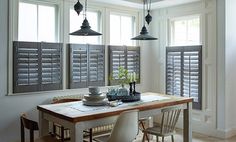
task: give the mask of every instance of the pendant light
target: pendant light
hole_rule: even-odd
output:
[[[132,40],[156,40],[158,39],[149,35],[148,34],[147,27],[146,29],[145,22],[145,17],[143,21],[143,26],[141,32],[139,33],[141,34],[133,38],[130,39]],[[145,1],[147,0],[143,0],[143,15],[145,15]]]
[[[95,31],[91,29],[91,28],[87,19],[87,0],[85,0],[85,4],[84,17],[85,17],[81,27],[82,28],[72,33],[70,33],[70,35],[79,36],[98,36],[102,35],[102,34]],[[74,6],[74,9],[77,13],[79,15],[83,8],[83,6],[79,1],[79,0],[78,1]]]

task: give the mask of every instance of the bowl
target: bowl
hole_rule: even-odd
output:
[[[89,91],[91,95],[95,95],[100,94],[100,89],[97,87],[89,87]]]

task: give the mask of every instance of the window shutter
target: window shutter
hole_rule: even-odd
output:
[[[88,81],[88,49],[86,45],[80,44],[69,44],[70,50],[70,88],[83,88],[87,87]]]
[[[38,43],[28,42],[13,42],[13,60],[14,64],[13,69],[13,91],[14,93],[31,92],[39,90],[39,89],[40,79],[39,81],[40,74],[38,69],[40,65],[39,64],[39,52]]]
[[[166,74],[166,92],[167,94],[181,96],[181,52],[171,51],[170,52],[171,48],[167,53]]]
[[[195,47],[192,51],[189,49],[191,51],[184,51],[183,54],[183,92],[183,96],[190,97],[191,97],[194,99],[193,104],[194,108],[202,109],[200,104],[201,102],[201,85],[201,49],[198,45],[198,47]]]
[[[61,89],[62,87],[62,48],[62,44],[56,43],[41,43],[41,53],[42,59],[41,57],[42,67],[42,71],[41,69],[42,75],[42,83],[41,90],[54,90]]]
[[[49,43],[27,42],[22,42],[15,41],[13,44],[13,60],[14,64],[13,69],[13,93],[33,92],[36,91],[45,91],[58,89],[62,89],[62,78],[61,80],[62,74],[61,66],[62,62],[61,60],[62,54],[62,44],[56,43]]]
[[[108,47],[109,51],[109,75],[111,79],[111,74],[113,79],[112,81],[110,78],[109,83],[109,85],[117,85],[119,84],[118,75],[118,68],[121,66],[128,70],[129,73],[135,72],[138,79],[137,81],[139,82],[140,78],[140,47],[126,46],[110,46]]]
[[[201,84],[202,86],[202,64],[201,57],[202,59],[202,54],[201,50],[202,46],[186,46],[182,47],[167,47],[166,54],[166,93],[172,95],[176,95],[180,96],[191,97],[194,99],[193,104],[193,108],[197,109],[201,109],[202,89]]]
[[[136,74],[137,82],[140,82],[140,47],[134,47],[128,46],[127,49],[127,69],[129,73],[131,73],[135,72]]]
[[[89,67],[88,73],[89,77],[88,78],[89,82],[88,86],[104,86],[105,84],[105,46],[103,45],[88,45],[89,47],[89,56],[88,69]]]
[[[112,85],[117,85],[119,84],[118,75],[118,68],[121,66],[125,68],[126,70],[127,62],[126,58],[127,50],[125,46],[110,46],[108,47],[109,51],[109,79],[110,77],[109,82],[109,84]],[[111,79],[112,78],[114,79]]]

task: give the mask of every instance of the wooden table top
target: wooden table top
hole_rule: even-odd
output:
[[[161,94],[148,92],[146,93],[142,93],[141,95],[141,99],[142,101],[142,96],[148,96],[146,95],[154,96],[167,97],[168,99],[152,101],[150,102],[145,102],[143,103],[141,102],[125,103],[119,106],[115,107],[108,107],[110,106],[104,107],[97,107],[93,106],[87,108],[91,109],[90,108],[92,109],[88,111],[83,111],[76,109],[76,105],[81,105],[82,103],[81,101],[65,103],[57,104],[40,105],[36,107],[38,110],[49,114],[59,118],[67,120],[74,123],[82,121],[92,120],[106,117],[111,116],[118,115],[122,112],[128,110],[138,109],[140,111],[148,110],[152,109],[156,109],[170,106],[183,104],[186,103],[191,102],[194,100],[191,98],[179,97]],[[102,108],[100,109],[95,110],[97,109],[96,108]]]

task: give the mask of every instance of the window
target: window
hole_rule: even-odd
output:
[[[135,17],[133,16],[125,16],[117,14],[110,14],[110,45],[126,45],[130,46],[134,45],[134,41],[133,41],[130,39],[134,36],[135,22]]]
[[[119,84],[118,75],[118,68],[121,66],[128,70],[129,73],[131,73],[135,72],[138,78],[138,83],[140,80],[140,47],[128,46],[110,46],[108,47],[109,51],[109,76],[112,75],[113,80],[109,80],[109,85],[115,85]]]
[[[46,5],[34,3],[19,2],[19,6],[18,33],[18,41],[31,41],[38,42],[36,41],[42,42],[40,41],[49,42],[54,42],[58,41],[58,30],[57,13],[57,6],[55,5]]]
[[[72,88],[85,88],[89,86],[104,86],[105,84],[105,46],[103,45],[73,44],[69,44],[70,50],[70,80],[69,87]]]
[[[170,45],[173,46],[191,45],[200,45],[200,16],[191,16],[189,17],[179,18],[170,20],[170,24],[171,28],[170,27],[171,35],[171,40]]]
[[[21,42],[15,41],[13,47],[14,51],[13,60],[14,64],[13,79],[13,92],[16,93],[29,92],[42,91],[55,90],[62,89],[62,44],[58,43],[50,43],[28,42]]]
[[[73,31],[79,30],[82,24],[84,19],[83,12],[78,16],[74,9],[70,9],[70,33],[75,32]],[[85,43],[94,44],[99,44],[101,43],[101,39],[100,36],[74,36],[70,35],[70,43],[74,43],[87,44]],[[87,18],[91,27],[92,30],[100,32],[100,22],[101,16],[100,12],[96,11],[88,11],[87,14]]]
[[[202,93],[202,63],[201,59],[202,55],[202,46],[180,46],[178,47],[167,47],[166,52],[166,93],[170,95],[175,95],[179,96],[192,97],[193,99],[193,108],[197,109],[201,109],[202,105],[201,103]]]

